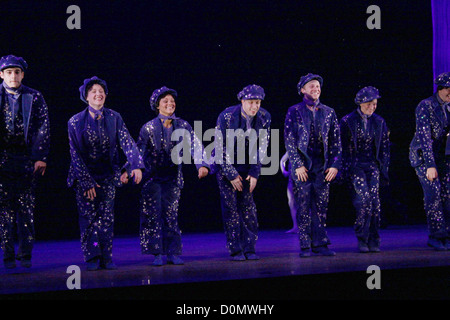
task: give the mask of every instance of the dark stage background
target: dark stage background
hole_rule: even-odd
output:
[[[359,89],[368,85],[376,86],[382,94],[377,112],[386,119],[391,132],[392,150],[391,183],[383,198],[383,225],[425,223],[420,186],[408,159],[408,146],[414,132],[414,111],[419,101],[431,95],[433,90],[432,55],[433,44],[431,8],[430,1],[244,1],[159,1],[17,1],[2,1],[0,8],[0,55],[13,54],[24,57],[30,66],[23,83],[42,92],[49,106],[52,140],[51,154],[46,175],[40,182],[35,220],[37,239],[78,238],[78,220],[73,191],[66,187],[69,158],[67,120],[85,107],[79,98],[78,88],[84,79],[95,75],[107,81],[109,89],[107,106],[121,113],[133,137],[137,139],[140,127],[155,116],[147,103],[152,91],[164,85],[176,89],[179,95],[176,114],[193,124],[194,120],[203,120],[203,130],[214,127],[218,114],[226,107],[237,103],[236,94],[246,85],[256,83],[265,88],[266,96],[262,106],[272,113],[272,128],[280,130],[280,158],[285,151],[282,137],[284,120],[288,107],[300,101],[296,88],[299,77],[309,72],[321,74],[324,79],[321,101],[335,109],[339,118],[352,111],[356,106],[352,100]],[[184,232],[214,231],[222,229],[218,189],[213,175],[199,182],[193,166],[184,167],[185,181],[179,212],[180,225]],[[261,229],[291,228],[291,221],[286,194],[287,180],[279,173],[274,176],[264,176],[259,179],[255,194]],[[117,190],[115,235],[137,235],[139,226],[139,187],[127,186]],[[328,225],[352,225],[354,215],[347,190],[342,186],[332,185]],[[73,3],[81,8],[81,30],[68,30],[66,8]],[[366,27],[367,7],[374,4],[381,8],[381,30],[371,30]]]

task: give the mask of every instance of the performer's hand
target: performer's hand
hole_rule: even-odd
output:
[[[233,185],[234,190],[242,191],[243,189],[242,181],[242,177],[239,175],[234,179],[229,182]]]
[[[300,179],[302,182],[306,182],[308,178],[307,170],[305,166],[303,166],[301,167],[296,169],[295,172],[296,175],[299,181]]]
[[[94,187],[90,189],[85,192],[84,195],[86,197],[90,200],[93,201],[96,196],[96,194],[95,187]],[[96,187],[100,187],[97,183]]]
[[[120,178],[120,180],[123,184],[127,184],[128,182],[128,174],[125,170],[124,174],[123,172]]]
[[[200,167],[198,171],[198,178],[201,179],[207,176],[208,174],[208,169],[205,167]]]
[[[426,176],[429,181],[432,181],[438,178],[438,173],[435,167],[431,167],[427,169]]]
[[[326,168],[325,173],[326,175],[325,180],[329,182],[333,180],[336,176],[338,172],[339,171],[335,168],[331,167],[327,169]]]
[[[38,173],[39,173],[43,176],[45,172],[46,168],[46,163],[42,161],[36,161],[34,165],[34,169],[33,174]]]
[[[138,184],[141,182],[142,178],[142,171],[139,169],[134,169],[136,170],[132,170],[131,177],[132,179],[134,176],[134,181],[137,185]]]
[[[246,180],[250,182],[250,193],[252,193],[252,192],[256,186],[257,182],[257,179],[249,175],[248,175],[246,179]]]

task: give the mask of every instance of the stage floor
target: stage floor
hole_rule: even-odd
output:
[[[183,234],[183,254],[184,266],[168,265],[157,267],[151,265],[154,256],[141,255],[138,236],[115,237],[113,252],[117,270],[101,270],[88,272],[82,258],[79,240],[57,241],[37,241],[33,253],[33,266],[29,269],[22,268],[18,262],[18,268],[7,270],[1,265],[0,274],[0,299],[46,298],[57,299],[75,298],[90,299],[204,299],[322,299],[372,298],[389,299],[415,298],[422,299],[450,299],[450,251],[438,252],[426,246],[427,232],[425,225],[391,226],[381,230],[381,253],[358,253],[356,240],[351,227],[329,227],[328,233],[332,243],[329,247],[338,253],[333,257],[312,256],[307,258],[298,258],[299,248],[298,235],[286,234],[284,230],[260,230],[256,249],[261,260],[237,262],[230,261],[225,245],[225,236],[223,232]],[[72,275],[66,271],[72,264],[81,268],[81,290],[68,290],[66,281]],[[381,271],[381,289],[368,290],[366,283],[371,274],[366,271],[370,265],[377,265]]]

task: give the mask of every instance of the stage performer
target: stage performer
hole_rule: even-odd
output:
[[[71,160],[68,178],[68,187],[74,186],[79,216],[79,222],[81,237],[81,246],[87,266],[87,271],[93,271],[101,268],[110,269],[117,269],[112,257],[114,214],[114,204],[116,188],[121,185],[120,181],[122,170],[119,161],[119,145],[129,162],[130,175],[138,185],[142,177],[141,168],[144,167],[140,153],[123,120],[119,113],[104,106],[108,93],[107,85],[105,81],[95,76],[89,79],[85,79],[83,84],[79,89],[81,100],[89,106],[81,112],[73,116],[68,122],[68,129]]]
[[[388,129],[385,120],[380,116],[374,113],[377,107],[378,100],[381,96],[375,87],[369,86],[362,89],[357,93],[354,101],[357,105],[356,109],[342,118],[340,124],[342,147],[342,166],[341,173],[351,185],[353,204],[356,210],[356,217],[354,228],[360,253],[379,252],[380,242],[379,232],[381,207],[379,194],[380,180],[385,184],[389,182],[388,172],[390,155]]]
[[[15,259],[19,260],[21,265],[27,268],[31,267],[32,251],[35,239],[34,220],[33,216],[35,208],[35,191],[38,177],[45,174],[50,142],[50,134],[48,108],[41,93],[22,84],[23,79],[28,66],[23,58],[10,55],[0,58],[0,76],[3,80],[0,90],[0,104],[1,108],[0,119],[0,234],[1,246],[4,253],[3,259],[5,267],[9,269],[16,267]],[[14,236],[16,225],[19,245],[17,255],[15,257],[15,241]]]
[[[427,244],[436,250],[441,251],[450,249],[450,141],[449,137],[450,127],[450,71],[439,75],[434,81],[437,86],[437,91],[430,97],[421,101],[418,105],[415,112],[416,118],[416,132],[410,144],[410,151],[409,156],[412,167],[414,167],[424,193],[424,208],[426,213],[429,235]]]
[[[326,232],[326,217],[329,199],[329,190],[331,181],[335,179],[341,164],[341,145],[339,125],[335,110],[321,103],[319,99],[323,82],[322,76],[309,73],[301,77],[297,86],[298,92],[303,97],[303,101],[290,107],[287,112],[284,131],[285,143],[291,166],[291,176],[294,182],[294,192],[297,209],[297,218],[299,230],[300,249],[300,257],[307,257],[311,255],[311,251],[324,256],[334,256],[335,252],[328,248],[330,241]]]
[[[246,87],[236,95],[240,103],[227,108],[219,115],[216,126],[214,158],[214,171],[216,175],[220,193],[222,214],[226,238],[226,245],[233,261],[258,260],[259,258],[255,251],[258,230],[257,211],[253,197],[253,193],[261,173],[262,162],[267,153],[267,147],[270,135],[271,114],[260,106],[265,97],[264,88],[254,84]]]
[[[141,128],[137,144],[143,158],[145,166],[140,204],[140,242],[142,254],[154,254],[153,266],[163,266],[163,255],[167,256],[167,264],[181,265],[185,263],[180,256],[182,252],[181,232],[178,222],[178,210],[181,192],[184,182],[182,171],[182,166],[185,161],[190,163],[191,155],[198,171],[198,179],[206,177],[209,172],[209,166],[205,160],[203,146],[188,122],[175,116],[177,92],[164,86],[153,91],[150,100],[151,109],[158,115]],[[127,177],[125,172],[120,179],[127,183]],[[185,143],[188,149],[176,149]],[[172,139],[175,135],[177,139]]]

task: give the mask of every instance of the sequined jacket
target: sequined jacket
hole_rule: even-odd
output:
[[[437,99],[437,91],[434,95],[426,99],[422,100],[416,108],[415,112],[416,122],[416,132],[410,144],[409,156],[410,162],[412,167],[417,167],[422,164],[425,164],[427,168],[436,167],[435,158],[436,156],[433,151],[433,142],[437,140],[442,139],[445,135],[446,120],[444,112]]]
[[[130,165],[131,170],[142,168],[144,167],[141,156],[135,142],[129,133],[119,113],[108,108],[104,108],[103,114],[105,122],[105,129],[108,135],[110,144],[109,153],[109,157],[114,173],[112,178],[115,185],[120,187],[120,176],[122,169],[119,163],[119,146],[121,147]],[[89,147],[84,143],[82,138],[87,126],[89,114],[88,107],[86,109],[72,117],[68,122],[68,130],[71,160],[67,182],[70,188],[77,180],[83,190],[87,190],[95,187],[96,182],[87,168]]]
[[[184,184],[184,180],[182,172],[182,165],[187,162],[187,155],[184,153],[185,147],[188,147],[190,153],[188,159],[192,156],[197,170],[201,167],[205,167],[209,169],[209,165],[205,160],[205,155],[203,146],[201,142],[195,134],[189,123],[182,119],[178,118],[172,121],[173,129],[172,137],[177,136],[179,140],[170,142],[169,153],[177,152],[176,163],[178,167],[177,180],[176,182],[179,188],[183,188]],[[144,162],[145,168],[143,177],[143,181],[147,181],[153,177],[162,164],[158,162],[158,155],[162,148],[164,136],[163,135],[163,125],[161,119],[157,117],[146,123],[141,129],[137,143]],[[184,142],[188,144],[183,146]]]
[[[312,164],[312,159],[308,156],[307,151],[310,135],[311,122],[308,109],[304,101],[294,105],[289,108],[286,116],[284,132],[285,146],[289,156],[289,160],[291,164],[291,177],[297,180],[295,173],[296,169],[304,166],[309,170]],[[339,125],[335,111],[331,108],[319,102],[317,114],[321,127],[321,132],[324,150],[324,169],[332,167],[339,170],[341,166],[341,155],[342,151]]]
[[[342,146],[342,162],[341,173],[345,178],[352,167],[354,167],[356,163],[357,145],[357,136],[356,132],[358,124],[361,120],[361,115],[355,110],[342,118],[340,122],[340,127]],[[385,120],[380,116],[376,114],[372,114],[368,121],[371,123],[371,135],[373,132],[375,143],[375,148],[376,152],[375,157],[379,165],[380,172],[385,181],[388,181],[388,171],[390,159],[390,154],[388,130]]]
[[[233,159],[236,163],[238,156],[237,136],[234,139],[234,150],[228,152],[226,138],[228,129],[235,130],[240,128],[241,114],[242,105],[238,104],[227,108],[219,115],[216,125],[215,148],[213,153],[214,159],[212,166],[213,173],[219,172],[224,175],[230,181],[236,178],[239,174],[233,163]],[[254,156],[254,160],[246,162],[251,164],[248,175],[258,179],[260,175],[261,171],[262,162],[267,153],[267,148],[270,137],[270,132],[271,116],[268,111],[261,107],[255,116],[253,128],[256,134],[256,140],[250,148],[249,154]],[[264,138],[261,137],[261,132],[266,132]]]
[[[24,127],[24,133],[27,147],[30,158],[34,161],[40,161],[47,162],[50,146],[50,133],[48,109],[47,105],[41,93],[22,84],[21,103]],[[4,87],[0,85],[0,103],[3,107],[6,98],[7,99]]]

